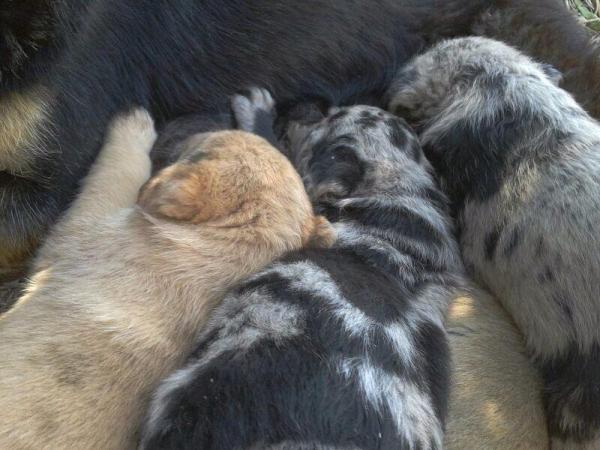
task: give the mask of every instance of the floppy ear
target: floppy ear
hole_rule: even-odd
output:
[[[318,202],[326,199],[346,196],[362,181],[366,172],[366,164],[356,153],[350,145],[338,144],[331,145],[326,142],[315,145],[312,156],[308,163],[308,170],[311,178],[307,183],[313,201]]]
[[[334,242],[336,238],[335,232],[330,222],[324,216],[315,216],[313,219],[313,226],[312,231],[308,234],[307,238],[303,244],[307,247],[314,248],[326,248],[331,246]]]
[[[542,63],[541,66],[542,70],[550,80],[551,81],[558,87],[563,78],[563,74],[560,71],[550,64]]]
[[[239,192],[235,192],[234,183],[226,179],[217,161],[203,160],[197,163],[191,163],[187,162],[177,163],[162,170],[142,187],[138,199],[138,203],[145,212],[158,218],[198,224],[225,216],[238,209],[243,201]]]

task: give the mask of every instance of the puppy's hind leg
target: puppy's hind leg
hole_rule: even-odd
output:
[[[151,165],[149,154],[156,139],[156,133],[152,118],[145,109],[136,109],[126,114],[116,117],[109,126],[103,146],[97,159],[86,178],[82,181],[82,188],[80,193],[61,221],[62,224],[79,219],[94,219],[104,217],[117,210],[131,206],[135,204],[140,187],[150,177]]]

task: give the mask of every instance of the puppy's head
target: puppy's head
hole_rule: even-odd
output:
[[[285,127],[284,138],[290,158],[302,176],[312,201],[319,206],[335,203],[339,200],[350,196],[371,195],[391,189],[399,182],[400,170],[413,168],[412,172],[423,172],[424,167],[429,167],[415,134],[404,120],[375,107],[369,106],[356,106],[330,109],[327,115],[316,115],[317,108],[311,108],[303,105],[298,109],[305,112],[306,118],[296,113]],[[411,176],[409,171],[402,175],[403,179]]]
[[[401,69],[390,86],[386,95],[389,110],[413,123],[418,124],[428,120],[437,115],[456,98],[475,100],[480,96],[490,93],[501,99],[504,91],[510,89],[511,77],[515,76],[540,82],[557,85],[561,78],[560,72],[547,64],[538,64],[512,47],[495,40],[479,37],[468,37],[443,41],[416,57]]]
[[[230,230],[233,238],[249,237],[255,234],[257,238],[279,240],[284,247],[294,247],[309,243],[324,245],[331,242],[332,234],[327,222],[315,216],[299,176],[285,157],[263,139],[255,135],[240,131],[221,131],[194,135],[188,138],[177,162],[162,170],[145,184],[140,191],[138,204],[145,213],[162,220],[183,225],[209,227],[226,232]]]

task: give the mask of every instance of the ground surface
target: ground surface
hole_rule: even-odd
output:
[[[600,33],[600,0],[565,0],[568,6],[572,8],[580,17],[582,21],[592,30]]]

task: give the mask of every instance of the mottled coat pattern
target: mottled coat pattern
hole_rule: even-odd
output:
[[[286,135],[289,154],[303,178],[313,204],[333,222],[338,240],[330,248],[291,252],[245,282],[227,296],[210,321],[187,364],[164,381],[153,400],[142,437],[142,448],[203,448],[207,449],[262,448],[301,449],[307,448],[442,449],[448,391],[449,357],[443,318],[452,293],[461,285],[461,263],[445,210],[447,201],[437,188],[416,137],[405,122],[377,108],[357,106],[332,110],[326,118],[288,124]],[[241,114],[264,115],[266,93],[254,90],[249,101],[239,100]],[[237,122],[259,124],[255,119]]]
[[[543,379],[543,396],[553,448],[596,448],[600,443],[600,393],[597,386],[600,375],[600,257],[598,236],[600,213],[600,125],[585,112],[567,92],[556,86],[561,76],[554,68],[536,62],[502,43],[484,38],[464,38],[440,43],[405,67],[390,90],[390,108],[418,124],[423,144],[453,202],[460,232],[460,241],[466,265],[501,300],[525,335],[528,347]]]
[[[368,101],[380,103],[381,95],[399,66],[425,45],[445,36],[472,34],[475,24],[478,31],[506,40],[565,71],[566,86],[598,116],[598,49],[560,0],[385,0],[377,2],[346,0],[278,0],[276,8],[271,0],[205,0],[201,1],[107,0],[9,0],[0,4],[0,224],[0,275],[25,263],[53,223],[68,206],[101,147],[108,122],[118,112],[140,105],[150,109],[160,128],[164,122],[186,114],[204,114],[216,117],[226,108],[226,97],[250,85],[268,86],[280,102],[306,97],[344,104]],[[158,165],[169,161],[169,155],[159,155]]]

